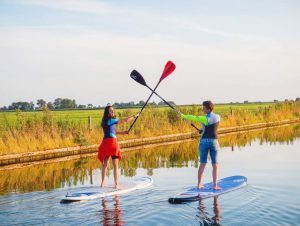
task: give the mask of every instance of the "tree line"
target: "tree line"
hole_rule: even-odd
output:
[[[11,105],[2,107],[0,109],[2,111],[20,110],[25,111],[29,111],[38,110],[42,109],[46,107],[49,109],[53,110],[66,109],[97,109],[106,107],[104,106],[95,106],[92,104],[82,105],[84,104],[76,104],[76,102],[74,99],[64,98],[57,98],[52,102],[48,102],[42,99],[38,99],[36,103],[32,102],[33,101],[28,102],[24,101],[14,102]],[[121,108],[134,107],[138,106],[142,106],[146,103],[142,100],[137,103],[133,101],[127,102],[116,102],[112,104],[114,107]],[[163,106],[166,104],[162,101],[157,103],[153,101],[154,102],[149,102],[148,105],[155,106]],[[169,101],[170,104],[175,105],[176,105],[174,101]]]
[[[28,102],[24,101],[14,102],[11,105],[2,107],[1,106],[0,111],[10,111],[14,110],[31,111],[38,110],[42,109],[46,107],[49,109],[53,110],[68,109],[98,109],[106,107],[104,106],[95,106],[92,104],[82,105],[84,104],[76,104],[76,102],[74,99],[64,98],[57,98],[52,102],[48,102],[42,99],[38,99],[35,105],[32,101]],[[126,102],[116,102],[111,105],[117,108],[126,108],[143,106],[146,103],[142,100],[136,103],[134,101]],[[154,102],[149,102],[148,105],[153,106],[165,106],[166,104],[162,101],[157,103],[153,101]],[[299,102],[300,98],[298,96],[295,100],[291,100],[285,99],[284,102],[295,101]],[[244,104],[251,103],[257,103],[259,102],[254,102],[245,101],[243,102]],[[172,105],[176,105],[174,101],[167,101]],[[239,104],[239,102],[235,102],[235,103],[232,102],[228,104]],[[279,100],[275,100],[272,102],[276,103],[280,102]]]

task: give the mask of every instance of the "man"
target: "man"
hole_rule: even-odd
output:
[[[210,153],[211,160],[213,168],[213,185],[215,190],[222,189],[217,185],[218,177],[218,163],[217,158],[219,147],[217,130],[220,120],[220,116],[213,113],[214,104],[210,101],[203,101],[203,111],[205,114],[205,116],[201,116],[187,115],[182,114],[181,117],[188,120],[202,123],[203,130],[199,145],[200,165],[198,171],[198,186],[197,184],[198,189],[203,188],[202,180],[204,171],[207,161],[208,153]]]

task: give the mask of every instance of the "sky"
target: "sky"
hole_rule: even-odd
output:
[[[151,92],[130,78],[130,73],[134,68],[141,73],[150,87],[155,87],[168,60],[174,61],[177,69],[159,85],[157,92],[166,99],[174,101],[178,104],[198,104],[207,99],[217,103],[251,101],[267,101],[293,99],[300,96],[299,88],[300,80],[300,0],[193,0],[189,1],[169,0],[160,1],[116,0],[107,1],[99,0],[0,0],[0,107],[18,101],[34,101],[40,98],[50,102],[59,97],[75,99],[78,104],[106,105],[108,103],[146,100]],[[159,98],[153,98],[157,103]]]

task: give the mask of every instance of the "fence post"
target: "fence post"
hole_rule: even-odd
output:
[[[92,119],[90,115],[88,117],[88,130],[91,131],[91,130],[92,126],[91,128],[92,120]]]
[[[230,115],[233,116],[234,112],[233,114],[233,110],[231,106],[230,109]]]

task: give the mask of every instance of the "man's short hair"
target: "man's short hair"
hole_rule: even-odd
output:
[[[211,101],[207,100],[209,101],[204,101],[202,105],[209,109],[211,110],[209,111],[212,111],[214,107],[214,105]]]

